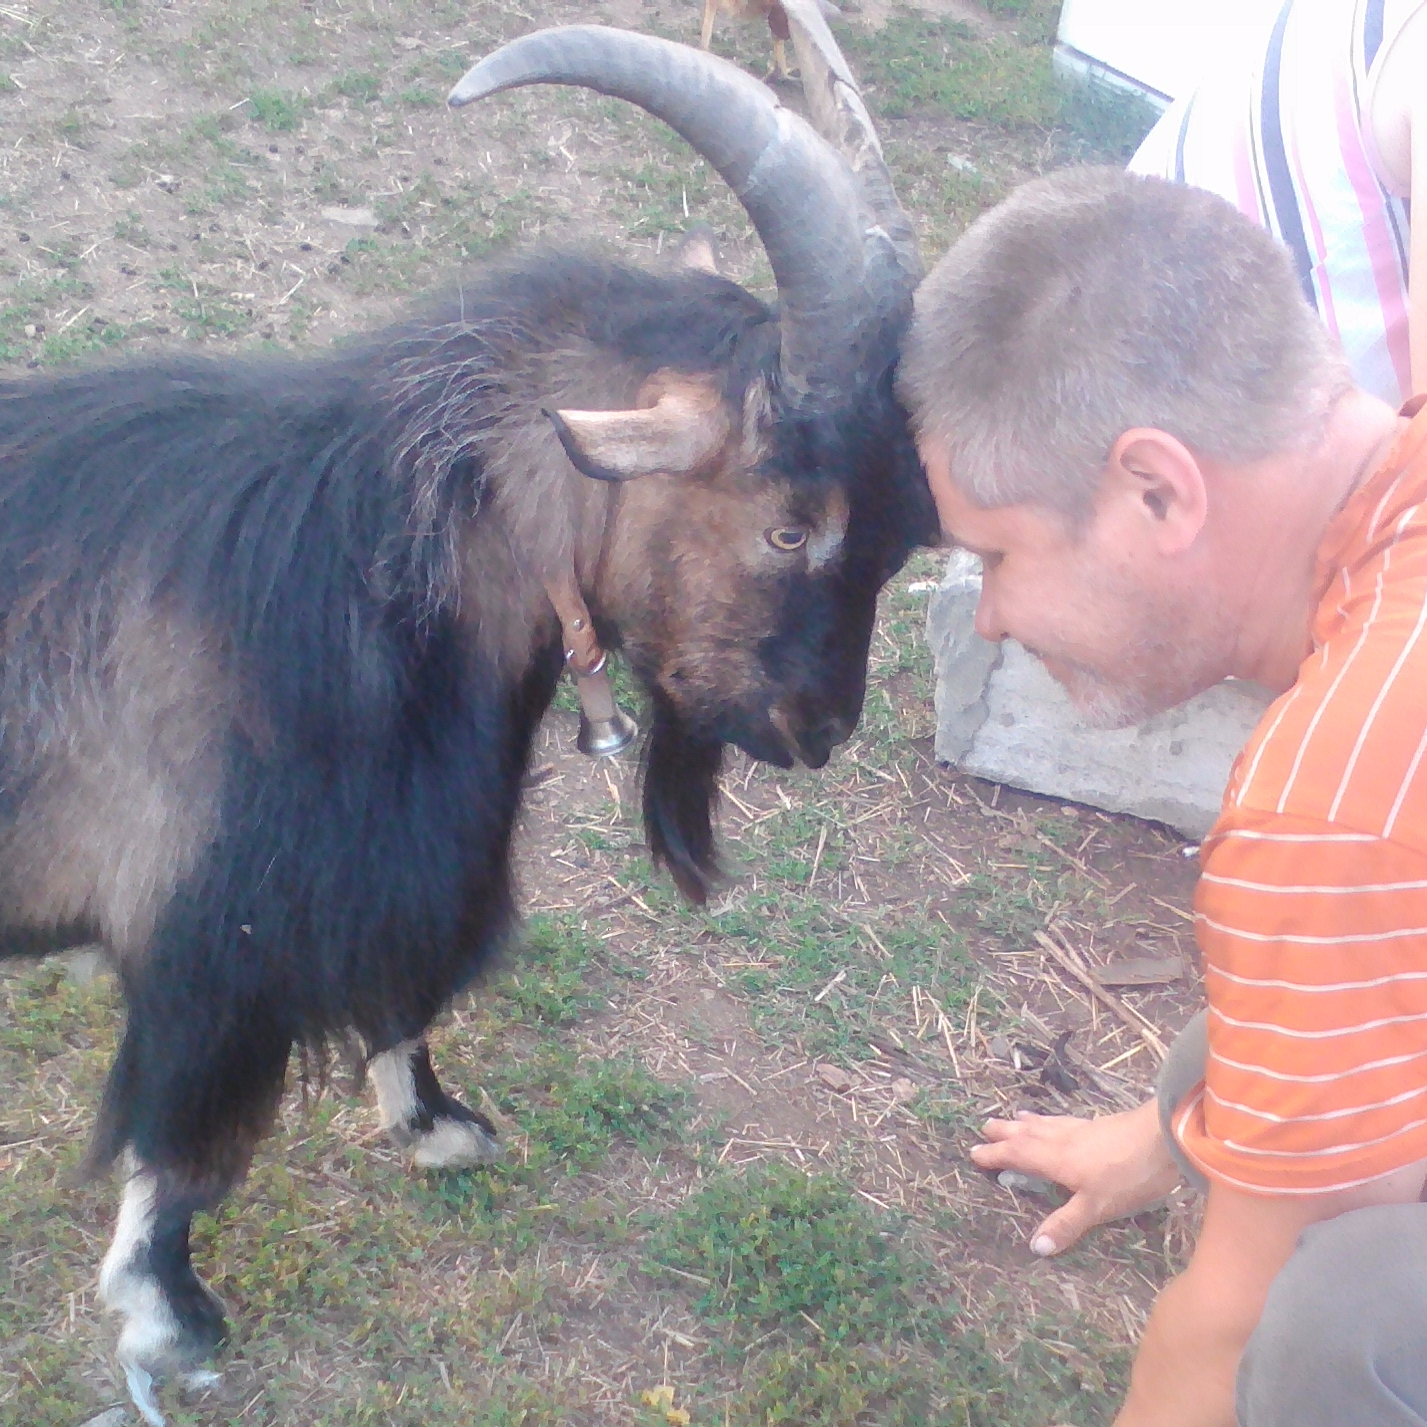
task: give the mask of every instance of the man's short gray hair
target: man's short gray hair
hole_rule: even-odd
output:
[[[1055,509],[1076,525],[1088,517],[1109,450],[1122,432],[1138,426],[1164,429],[1201,457],[1237,464],[1309,445],[1320,436],[1330,408],[1351,384],[1344,363],[1303,295],[1287,250],[1222,199],[1206,191],[1110,169],[1072,169],[1031,181],[973,224],[923,282],[897,380],[919,438],[943,445],[959,491],[983,508],[1028,502]]]

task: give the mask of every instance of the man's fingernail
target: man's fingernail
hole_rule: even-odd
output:
[[[1031,1243],[1031,1251],[1038,1256],[1045,1257],[1053,1256],[1056,1251],[1055,1241],[1047,1235],[1039,1235]]]

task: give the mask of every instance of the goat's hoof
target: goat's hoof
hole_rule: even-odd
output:
[[[386,1133],[397,1147],[408,1152],[414,1166],[425,1169],[454,1170],[492,1163],[504,1157],[495,1126],[485,1117],[444,1093],[440,1097],[440,1108],[433,1113],[430,1109],[406,1123],[386,1124]]]
[[[204,1366],[226,1339],[226,1325],[221,1302],[186,1264],[165,1281],[132,1260],[105,1269],[100,1280],[100,1300],[124,1321],[116,1350],[135,1409],[150,1427],[164,1427],[165,1420],[154,1391],[155,1382],[172,1378],[193,1389],[208,1389],[219,1381],[218,1375]]]
[[[157,1375],[137,1362],[123,1363],[127,1387],[134,1407],[148,1427],[168,1427],[155,1392],[156,1383],[166,1374]],[[192,1369],[171,1374],[185,1392],[194,1394],[210,1392],[222,1385],[221,1375],[210,1369]]]
[[[412,1163],[423,1169],[457,1170],[495,1162],[502,1158],[503,1151],[492,1126],[476,1118],[466,1119],[443,1115],[436,1118],[431,1129],[417,1134],[410,1144]]]

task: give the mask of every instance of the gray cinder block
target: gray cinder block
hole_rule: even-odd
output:
[[[927,633],[936,666],[937,758],[972,774],[1031,791],[1167,823],[1192,839],[1202,837],[1216,817],[1233,761],[1273,696],[1256,685],[1230,680],[1135,728],[1107,731],[1089,728],[1078,717],[1067,696],[1034,658],[1013,641],[993,646],[974,633],[974,614],[980,590],[980,561],[964,552],[954,552],[928,608]]]

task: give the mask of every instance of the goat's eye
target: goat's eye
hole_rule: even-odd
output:
[[[792,552],[802,548],[806,544],[808,537],[807,530],[795,527],[773,527],[764,534],[771,547],[784,552]]]

